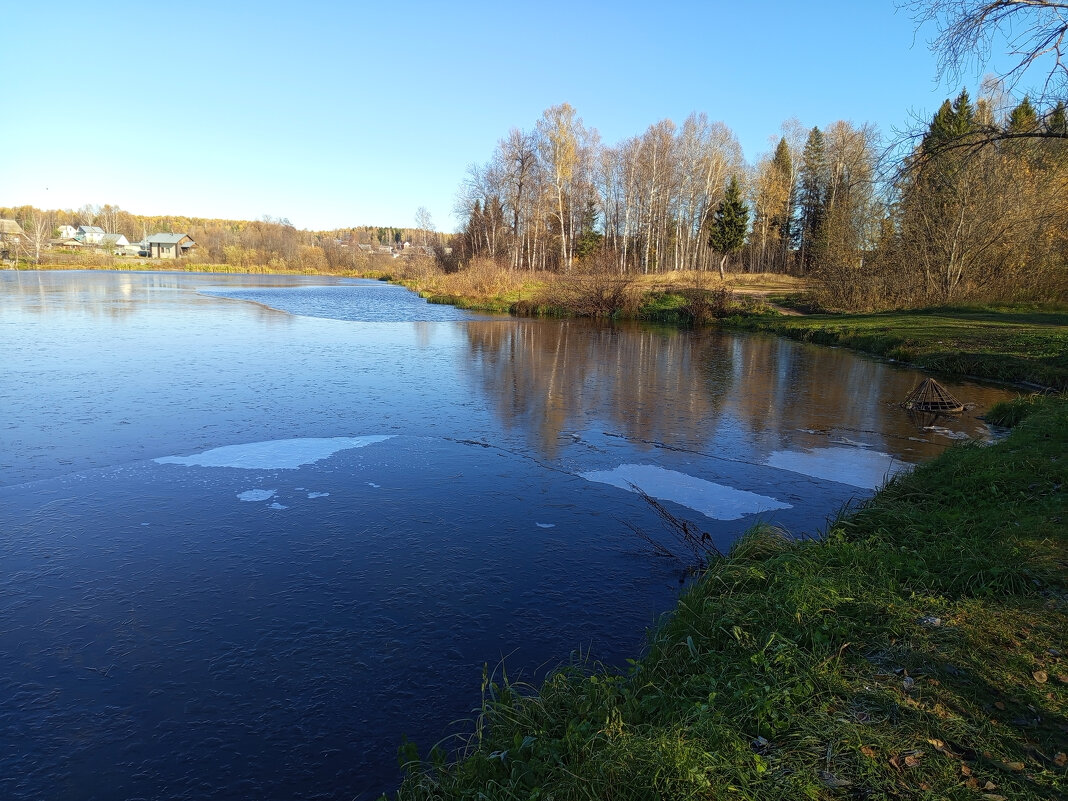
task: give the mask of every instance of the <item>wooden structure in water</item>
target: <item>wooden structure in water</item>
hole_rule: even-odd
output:
[[[926,378],[908,395],[901,405],[905,408],[911,410],[947,413],[958,413],[964,410],[964,405],[935,380],[931,378]]]

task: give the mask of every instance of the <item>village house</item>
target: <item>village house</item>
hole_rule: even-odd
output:
[[[79,226],[74,237],[84,244],[91,245],[98,245],[102,243],[106,233],[103,228],[96,226]]]
[[[187,234],[158,233],[150,236],[145,241],[149,258],[174,259],[187,255],[190,250],[195,247],[195,242]]]
[[[58,227],[57,239],[64,240],[75,239],[77,236],[78,230],[74,227],[70,225],[62,225]]]
[[[0,257],[5,259],[12,258],[26,237],[24,232],[20,225],[14,220],[0,219]]]

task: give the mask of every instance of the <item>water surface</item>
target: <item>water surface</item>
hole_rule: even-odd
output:
[[[703,527],[722,549],[758,519],[812,533],[841,505],[868,495],[887,475],[940,453],[958,438],[990,435],[977,415],[1011,391],[967,382],[946,382],[952,393],[977,406],[959,419],[912,417],[896,405],[922,377],[913,371],[850,353],[768,337],[481,316],[425,302],[397,286],[347,279],[154,273],[0,273],[0,678],[0,797],[14,799],[237,798],[373,798],[396,783],[395,750],[404,734],[426,747],[460,729],[478,701],[483,664],[534,678],[576,654],[618,665],[640,651],[646,628],[673,605],[683,565],[653,556],[624,520],[673,545],[631,482]]]

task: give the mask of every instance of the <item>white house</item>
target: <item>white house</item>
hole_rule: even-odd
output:
[[[58,234],[57,238],[65,240],[77,238],[78,229],[70,225],[63,225],[58,227]]]
[[[101,228],[97,226],[79,226],[75,237],[85,244],[101,244],[106,232]]]

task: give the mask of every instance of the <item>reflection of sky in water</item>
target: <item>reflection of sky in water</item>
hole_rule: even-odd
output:
[[[968,383],[946,384],[977,411],[954,421],[912,418],[894,405],[920,380],[917,373],[850,354],[771,338],[561,321],[490,319],[427,304],[401,288],[343,279],[278,276],[0,272],[0,564],[0,693],[12,701],[0,707],[0,796],[60,798],[62,785],[101,796],[301,798],[318,791],[337,797],[372,798],[396,778],[395,751],[403,733],[428,747],[476,704],[482,664],[503,658],[510,673],[558,664],[577,648],[616,665],[640,649],[644,628],[673,603],[681,566],[652,559],[622,520],[657,536],[659,521],[627,484],[633,481],[682,516],[699,513],[716,546],[724,550],[759,515],[796,532],[816,532],[828,514],[882,480],[884,460],[918,463],[952,444],[945,432],[985,433],[975,415],[1012,392]]]

